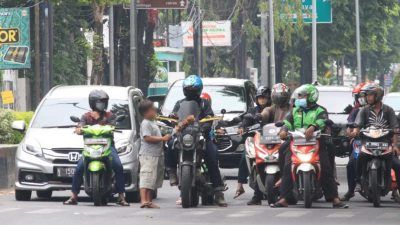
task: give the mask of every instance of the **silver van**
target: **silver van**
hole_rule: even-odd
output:
[[[115,133],[115,144],[124,168],[126,193],[128,201],[133,202],[139,200],[138,189],[138,152],[140,143],[139,134],[140,123],[141,119],[138,112],[138,104],[143,98],[142,92],[138,89],[131,87],[99,86],[57,86],[46,95],[38,106],[30,124],[27,128],[23,121],[14,121],[12,125],[14,129],[23,131],[27,129],[26,134],[17,151],[16,158],[16,170],[15,195],[16,200],[23,201],[31,200],[32,191],[36,191],[37,196],[41,198],[50,198],[53,191],[64,190],[70,190],[76,164],[80,157],[83,147],[83,137],[74,133],[75,123],[70,120],[70,116],[80,116],[91,110],[88,103],[88,94],[95,89],[105,90],[110,97],[108,110],[117,115],[125,115],[126,119],[116,126],[122,133]]]

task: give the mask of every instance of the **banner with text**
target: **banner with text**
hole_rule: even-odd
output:
[[[231,31],[231,21],[203,21],[202,25],[203,37],[203,46],[206,47],[229,46],[231,46],[231,38],[232,40]],[[189,21],[181,22],[183,45],[183,47],[193,47],[193,32],[194,34],[193,26],[193,22]]]
[[[18,69],[29,68],[31,67],[30,58],[30,23],[29,8],[0,8],[0,69]]]

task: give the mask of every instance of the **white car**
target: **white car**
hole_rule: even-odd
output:
[[[389,93],[384,96],[383,101],[384,104],[388,105],[393,108],[396,113],[396,115],[399,115],[400,111],[400,92],[391,92],[393,93]]]
[[[126,119],[116,126],[122,133],[115,133],[115,144],[124,169],[126,193],[128,201],[135,201],[139,200],[138,189],[138,152],[140,144],[139,131],[141,118],[138,113],[138,104],[143,97],[142,92],[138,89],[131,87],[89,86],[57,86],[46,95],[38,106],[30,124],[27,128],[25,137],[18,147],[16,158],[16,171],[15,194],[16,200],[26,201],[31,199],[31,192],[36,191],[37,197],[50,198],[53,191],[64,190],[70,190],[75,167],[83,149],[83,137],[74,133],[76,124],[70,120],[70,116],[80,117],[90,110],[88,102],[88,94],[95,89],[105,90],[110,97],[108,109],[117,115],[125,115]],[[13,128],[24,132],[26,128],[24,121],[14,121]]]

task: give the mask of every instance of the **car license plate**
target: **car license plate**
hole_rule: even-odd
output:
[[[60,167],[56,168],[57,177],[73,177],[75,173],[75,167]]]
[[[369,149],[377,149],[382,150],[388,148],[389,144],[384,142],[367,142],[366,144],[366,148]]]

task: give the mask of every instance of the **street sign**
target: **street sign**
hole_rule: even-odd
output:
[[[227,20],[225,21],[203,21],[202,27],[203,41],[203,46],[206,47],[227,46],[231,46],[232,37],[231,34],[231,21]],[[182,31],[183,47],[193,47],[193,40],[194,36],[193,27],[193,22],[189,21],[181,22]]]
[[[2,93],[1,91],[2,103],[4,105],[13,104],[14,102],[14,96],[12,91],[3,91]]]
[[[186,9],[188,6],[188,0],[137,0],[137,9]],[[123,6],[125,9],[129,9],[130,8],[130,4],[126,3],[125,2]]]
[[[0,70],[9,69],[17,69],[30,68],[30,19],[29,8],[0,8]]]
[[[317,23],[332,23],[332,7],[331,0],[317,0]],[[301,0],[302,2],[302,10],[303,22],[306,23],[312,23],[312,0]],[[294,12],[291,16],[290,14],[289,17],[291,17],[293,22],[296,23],[298,20],[298,14]],[[286,17],[289,15],[284,15],[282,16]]]

